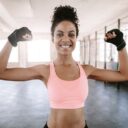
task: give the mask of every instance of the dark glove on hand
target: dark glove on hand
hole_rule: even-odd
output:
[[[17,42],[20,41],[28,41],[32,39],[32,34],[30,30],[26,27],[22,27],[22,28],[17,29],[10,35],[8,37],[9,42],[13,45],[12,46],[16,47],[17,46]]]
[[[114,44],[117,48],[118,52],[119,51],[125,47],[126,45],[126,44],[123,38],[123,33],[118,29],[113,29],[109,31],[105,34],[106,39],[105,37],[105,40],[106,42]]]

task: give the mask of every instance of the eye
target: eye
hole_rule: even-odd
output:
[[[73,33],[69,33],[69,37],[74,37],[76,35]]]
[[[63,33],[57,33],[56,36],[58,37],[62,37],[63,35]]]

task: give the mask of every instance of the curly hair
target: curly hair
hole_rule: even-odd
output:
[[[52,22],[51,31],[51,35],[54,36],[54,31],[56,26],[62,21],[66,20],[71,22],[75,25],[76,31],[76,36],[78,36],[79,32],[78,24],[79,20],[77,16],[77,10],[76,9],[72,7],[67,5],[63,6],[62,5],[58,7],[55,7],[53,16],[51,22]]]

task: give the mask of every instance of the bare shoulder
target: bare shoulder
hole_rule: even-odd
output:
[[[124,81],[128,80],[128,78],[126,77],[118,71],[109,70],[96,68],[90,65],[82,65],[82,66],[84,70],[87,75],[88,78],[91,79],[103,81],[115,82],[116,81]]]
[[[50,64],[49,63],[47,64],[40,64],[35,66],[29,67],[31,68],[40,74],[42,78],[42,80],[47,80],[49,76],[50,72]]]
[[[41,71],[45,71],[49,70],[50,66],[49,63],[47,64],[41,64],[33,66],[33,68],[40,71],[41,69]],[[31,67],[30,66],[30,68],[31,68]]]
[[[94,67],[90,65],[85,65],[87,64],[83,65],[84,64],[81,65],[85,72],[88,78],[88,75],[89,77],[91,73],[95,70],[96,70],[95,67]]]

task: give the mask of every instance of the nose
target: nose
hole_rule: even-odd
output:
[[[69,41],[69,39],[68,35],[64,35],[62,39],[62,41],[67,42]]]

